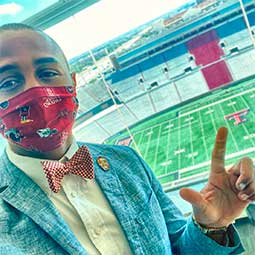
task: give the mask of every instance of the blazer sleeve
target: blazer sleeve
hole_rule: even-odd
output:
[[[226,247],[220,245],[212,239],[203,234],[194,224],[192,219],[190,216],[187,220],[163,190],[161,185],[155,176],[150,168],[144,160],[133,151],[139,159],[145,170],[147,174],[151,184],[151,186],[157,198],[164,216],[167,227],[172,250],[176,254],[184,255],[191,254],[202,255],[206,254],[209,255],[213,255],[220,254],[218,255],[238,254],[242,253],[244,249],[242,245],[238,234],[235,228],[232,226],[234,230],[234,237],[235,247]]]
[[[1,240],[0,243],[0,255],[14,254],[17,255],[27,255],[20,250],[15,248],[16,247],[10,246],[6,244],[1,243]]]

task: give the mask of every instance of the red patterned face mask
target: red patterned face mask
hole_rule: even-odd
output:
[[[64,86],[62,87],[34,87],[21,93],[7,101],[0,103],[0,133],[10,142],[32,151],[45,152],[51,151],[59,147],[64,144],[71,133],[78,107],[78,102],[76,98],[76,94],[75,87],[71,86]]]

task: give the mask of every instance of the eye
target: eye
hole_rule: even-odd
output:
[[[14,77],[11,77],[7,78],[2,81],[1,80],[0,86],[0,90],[3,91],[10,91],[15,89],[23,85],[24,83],[24,79],[22,79]]]
[[[54,78],[60,76],[60,72],[59,72],[55,70],[49,69],[44,69],[46,70],[42,70],[38,72],[38,77],[43,80],[46,80]]]

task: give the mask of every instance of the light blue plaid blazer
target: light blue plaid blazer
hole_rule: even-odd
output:
[[[193,223],[191,219],[185,220],[180,212],[163,191],[159,183],[146,163],[129,147],[104,145],[87,144],[93,156],[95,167],[95,175],[97,181],[108,200],[123,229],[133,254],[142,255],[169,255],[173,254],[202,255],[220,254],[219,255],[242,253],[243,249],[237,233],[235,233],[235,247],[227,248],[221,246],[201,233]],[[41,189],[28,177],[14,165],[10,162],[5,152],[0,158],[0,255],[20,255],[29,254],[56,255],[60,254],[87,255],[87,251],[83,248],[52,203]],[[95,163],[98,156],[106,157],[110,164],[110,171],[104,171]]]

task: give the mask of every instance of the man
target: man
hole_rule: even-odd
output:
[[[22,24],[11,24],[0,27],[0,131],[7,140],[8,145],[0,161],[0,254],[121,254],[143,254],[154,255],[169,254],[240,254],[243,250],[238,235],[232,224],[235,219],[255,197],[255,186],[252,162],[249,158],[243,158],[227,172],[224,166],[224,159],[227,135],[226,128],[219,128],[212,157],[211,171],[207,186],[199,193],[189,189],[182,189],[180,193],[182,197],[193,205],[193,216],[186,220],[164,192],[147,164],[130,147],[88,144],[76,144],[71,131],[77,109],[77,102],[75,98],[75,77],[70,75],[67,62],[62,51],[56,43],[44,33]]]

